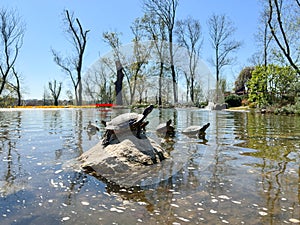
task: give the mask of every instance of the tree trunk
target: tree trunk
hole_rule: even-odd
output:
[[[54,105],[57,106],[58,106],[58,98],[55,97],[54,100]]]
[[[219,58],[219,49],[217,45],[215,50],[216,64],[216,96],[215,103],[218,103],[219,99],[219,75],[220,71]]]
[[[17,93],[18,98],[18,102],[17,105],[20,106],[21,106],[21,93],[20,86],[20,82],[17,72],[16,72],[14,67],[12,67],[12,70],[14,75],[16,79],[16,84],[17,82],[15,89]]]
[[[159,82],[159,93],[158,100],[158,104],[161,108],[162,104],[162,85],[163,69],[164,64],[162,61],[160,64]]]
[[[81,106],[82,104],[82,86],[81,77],[79,81],[78,92],[78,105]]]
[[[169,31],[169,50],[170,58],[171,70],[173,85],[174,102],[174,104],[178,103],[177,90],[176,74],[175,69],[173,57],[173,46],[172,39],[173,39],[172,35],[172,31]]]
[[[173,85],[174,101],[175,104],[178,103],[177,87],[176,74],[174,65],[172,63],[171,67],[172,77]]]
[[[192,75],[191,80],[191,85],[190,94],[191,100],[194,104],[194,79]]]
[[[121,65],[120,61],[116,61],[115,64],[116,64],[117,74],[117,79],[115,83],[114,82],[115,86],[116,100],[116,104],[119,105],[123,105],[122,90],[122,85],[124,76],[122,64]]]
[[[272,35],[275,40],[275,41],[282,52],[292,67],[294,68],[298,75],[300,75],[300,70],[298,66],[294,61],[291,54],[290,48],[290,44],[283,26],[283,22],[281,16],[282,15],[281,8],[277,0],[274,0],[276,15],[275,13],[277,19],[276,21],[279,27],[278,29],[280,33],[283,38],[283,40],[282,42],[276,33],[276,29],[273,27],[272,22],[273,11],[272,0],[269,0],[269,15],[268,24]]]
[[[76,86],[75,89],[75,105],[78,105],[79,104],[78,93],[78,86]]]

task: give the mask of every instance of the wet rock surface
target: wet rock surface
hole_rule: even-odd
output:
[[[140,182],[144,180],[151,172],[153,166],[160,163],[169,157],[168,153],[158,144],[152,139],[145,137],[140,139],[129,133],[122,135],[118,135],[118,141],[109,145],[104,147],[101,141],[96,145],[79,157],[79,161],[81,162],[81,168],[97,177],[103,177],[109,181],[125,183],[123,182],[126,178],[128,182],[125,182],[128,185],[140,185]]]

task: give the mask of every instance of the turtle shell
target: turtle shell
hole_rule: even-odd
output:
[[[166,123],[162,123],[157,126],[156,128],[156,132],[158,133],[165,134],[169,136],[174,136],[175,132],[175,129],[172,125],[171,127],[172,120],[168,120]]]
[[[167,128],[166,123],[162,123],[160,124],[156,127],[156,131],[159,132],[166,132],[167,130]]]
[[[190,126],[188,127],[182,131],[182,133],[191,135],[196,134],[199,132],[202,127],[200,126]]]
[[[174,127],[172,125],[171,127],[172,120],[168,120],[167,122],[159,124],[156,128],[156,131],[159,132],[163,132],[172,131],[170,130],[174,131]]]
[[[143,114],[133,113],[124,113],[114,118],[109,122],[107,122],[106,126],[106,130],[124,130],[129,129],[131,125],[140,120],[143,118]]]

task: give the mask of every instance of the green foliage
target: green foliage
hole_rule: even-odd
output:
[[[252,73],[252,76],[248,83],[249,95],[249,102],[256,102],[259,107],[264,107],[268,105],[278,104],[283,105],[289,104],[293,104],[296,95],[299,94],[298,85],[298,78],[296,73],[291,67],[287,66],[280,66],[271,64],[266,67],[264,66],[256,66]]]
[[[268,104],[267,103],[267,75],[266,68],[263,66],[257,66],[252,72],[252,76],[250,80],[248,81],[249,97],[249,102],[258,102],[256,103],[260,106]]]
[[[231,94],[233,95],[230,95],[226,97],[225,96],[225,101],[228,105],[228,107],[238,107],[242,105],[242,97],[235,94]]]
[[[208,101],[202,101],[204,102],[199,102],[195,103],[195,106],[200,108],[204,108],[208,105]]]
[[[283,114],[287,115],[292,114],[300,115],[300,101],[297,101],[296,103],[292,105],[292,104],[287,105],[283,107],[275,109],[274,113],[277,114]]]

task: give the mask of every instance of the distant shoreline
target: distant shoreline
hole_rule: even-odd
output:
[[[106,108],[118,108],[117,106],[111,107],[97,107],[94,105],[86,105],[80,106],[71,105],[67,106],[20,106],[4,108],[0,108],[0,111],[20,111],[39,110],[56,110],[69,109],[88,108],[93,108],[97,109]],[[243,112],[248,112],[250,111],[248,107],[231,107],[233,108],[225,109],[224,110],[224,111]],[[195,108],[193,107],[182,107],[185,108]]]
[[[69,105],[71,106],[18,106],[14,107],[0,108],[0,111],[14,111],[37,110],[48,110],[65,109],[83,108],[96,108],[95,105],[91,105],[77,106]]]

